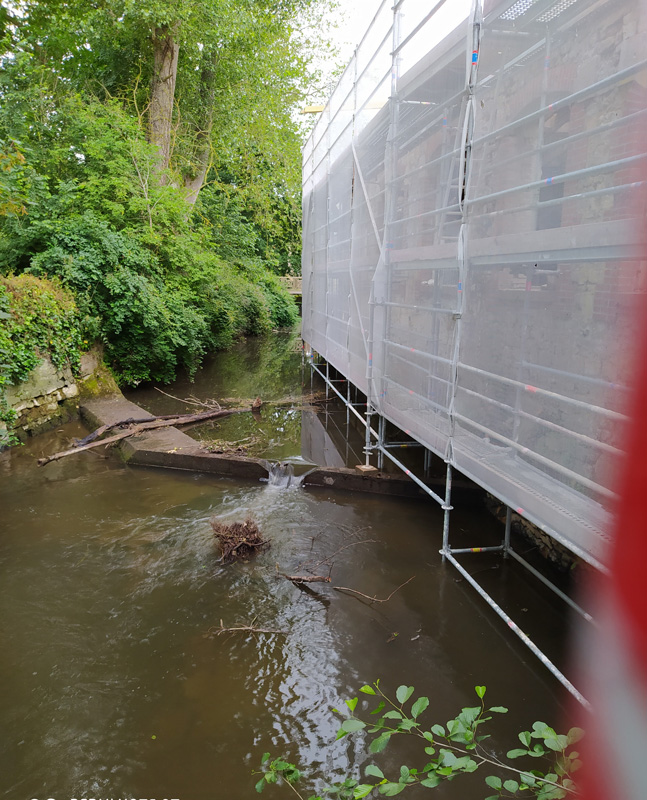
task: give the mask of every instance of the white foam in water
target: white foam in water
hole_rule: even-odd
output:
[[[291,488],[300,486],[304,476],[294,476],[294,468],[291,463],[283,462],[276,462],[274,463],[268,463],[268,485],[280,488]]]

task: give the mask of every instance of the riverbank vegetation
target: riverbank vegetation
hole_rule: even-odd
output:
[[[74,297],[83,341],[102,341],[106,357],[121,385],[172,381],[180,368],[195,372],[205,353],[228,346],[239,336],[292,325],[297,317],[296,305],[280,285],[279,276],[300,271],[300,132],[293,109],[305,99],[314,79],[310,60],[318,48],[312,37],[321,35],[324,0],[182,0],[172,5],[155,0],[51,1],[34,0],[5,5],[0,19],[2,42],[0,74],[0,273],[52,278]]]

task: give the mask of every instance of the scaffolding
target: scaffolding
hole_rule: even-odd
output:
[[[366,451],[400,464],[383,438],[386,419],[447,463],[445,496],[430,492],[445,514],[443,554],[490,603],[494,602],[466,571],[449,543],[452,469],[458,470],[594,567],[605,570],[609,540],[609,506],[614,498],[613,476],[622,455],[619,439],[636,328],[631,301],[647,287],[644,220],[645,122],[647,111],[647,62],[644,58],[647,22],[647,0],[475,0],[468,9],[464,0],[415,0],[383,1],[304,148],[303,338],[309,347],[366,395],[366,415],[352,408],[366,426]],[[546,658],[498,606],[497,611],[544,662]],[[501,552],[523,562],[509,544],[510,510]],[[581,700],[578,691],[559,673],[558,677]],[[312,367],[327,377],[316,356]]]

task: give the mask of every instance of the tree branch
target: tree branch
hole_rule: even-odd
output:
[[[337,591],[348,592],[359,596],[368,600],[372,603],[376,602],[379,603],[384,603],[389,601],[393,596],[397,592],[415,578],[415,576],[411,576],[408,580],[403,583],[391,592],[388,597],[381,599],[374,596],[374,597],[369,596],[357,590],[346,587],[331,587]]]

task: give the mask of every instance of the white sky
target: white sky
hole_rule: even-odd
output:
[[[381,5],[381,0],[342,0],[344,7],[340,10],[339,26],[331,35],[339,49],[342,63],[347,64],[350,60],[356,47],[360,42],[372,20]],[[403,67],[404,71],[435,46],[447,33],[468,16],[473,0],[448,0],[436,15],[406,49]],[[405,0],[402,6],[402,34],[404,38],[409,32],[436,4],[433,0]],[[384,11],[388,17],[391,12],[392,0],[387,0]]]

